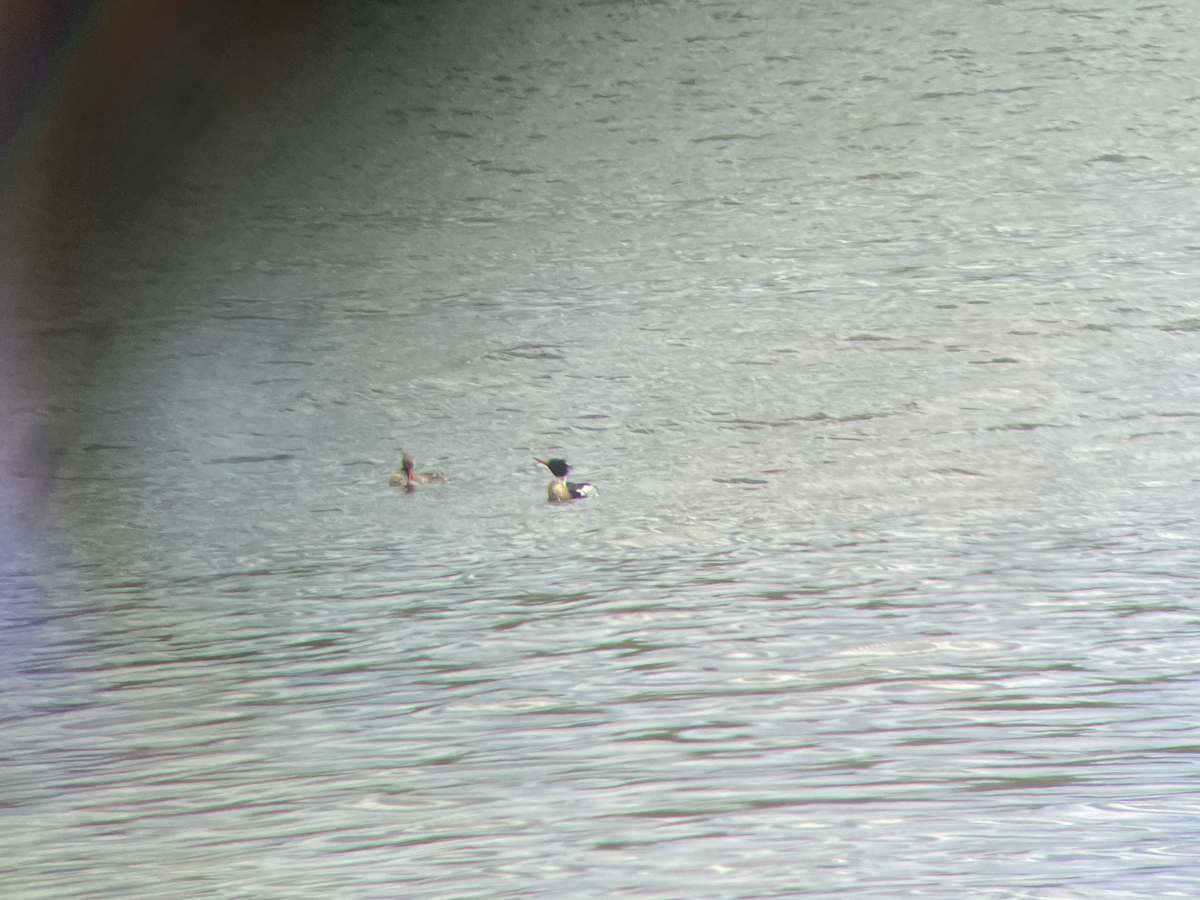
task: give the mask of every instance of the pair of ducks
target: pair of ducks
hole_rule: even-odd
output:
[[[571,482],[565,480],[570,468],[565,459],[557,458],[546,460],[533,458],[539,463],[547,467],[555,477],[548,487],[547,493],[549,502],[562,502],[594,496],[597,491],[592,484]],[[402,488],[409,492],[415,491],[415,484],[440,484],[448,481],[443,472],[415,472],[415,460],[410,454],[404,453],[399,466],[389,478],[389,485]]]

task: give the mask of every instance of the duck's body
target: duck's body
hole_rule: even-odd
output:
[[[577,483],[555,480],[548,487],[548,498],[550,502],[561,502],[594,496],[596,492],[594,485],[587,483]]]
[[[429,472],[415,472],[415,460],[410,454],[403,454],[399,465],[389,478],[389,485],[396,487],[401,487],[410,490],[417,484],[441,484],[447,481],[445,474],[439,471]]]
[[[423,484],[444,484],[449,480],[442,471],[431,471],[429,472],[415,472],[411,473],[410,478],[414,483]]]
[[[535,458],[536,461],[550,469],[555,478],[549,485],[547,493],[549,502],[563,502],[590,497],[596,494],[596,488],[591,483],[578,483],[564,481],[570,469],[565,460],[558,458],[543,460]]]

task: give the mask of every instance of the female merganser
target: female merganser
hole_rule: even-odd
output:
[[[414,471],[415,461],[411,455],[404,453],[401,459],[399,465],[389,478],[389,485],[412,490],[414,485],[419,483],[440,484],[447,482],[447,477],[440,471],[419,473]]]
[[[566,461],[560,458],[545,460],[535,458],[536,461],[550,469],[555,478],[548,486],[548,498],[550,502],[561,502],[594,496],[597,491],[591,483],[572,483],[564,480],[570,469]]]

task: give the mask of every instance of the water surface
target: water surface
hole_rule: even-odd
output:
[[[115,330],[111,354],[72,391],[75,431],[54,492],[54,555],[4,628],[3,836],[6,897],[637,898],[1107,898],[1189,896],[1197,880],[1197,488],[1200,338],[1194,236],[1198,62],[1190,6],[1058,8],[991,3],[514,3],[366,6],[351,15],[299,24],[237,102],[208,124],[178,176],[140,215],[141,243],[74,273],[74,287]],[[599,497],[551,507],[535,456],[566,455]],[[453,479],[406,495],[385,483],[402,449]]]

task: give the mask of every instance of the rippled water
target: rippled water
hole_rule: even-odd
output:
[[[75,278],[117,328],[111,355],[81,386],[52,510],[59,565],[40,571],[4,626],[1,847],[5,897],[640,898],[1104,898],[1191,896],[1199,879],[1197,536],[1200,326],[1195,225],[1200,57],[1193,6],[840,3],[730,2],[379,5],[296,30],[240,101],[206,130],[179,177],[145,212],[146,242]],[[600,490],[595,500],[553,508],[534,457],[563,454]],[[406,496],[385,483],[401,449],[453,479]]]

